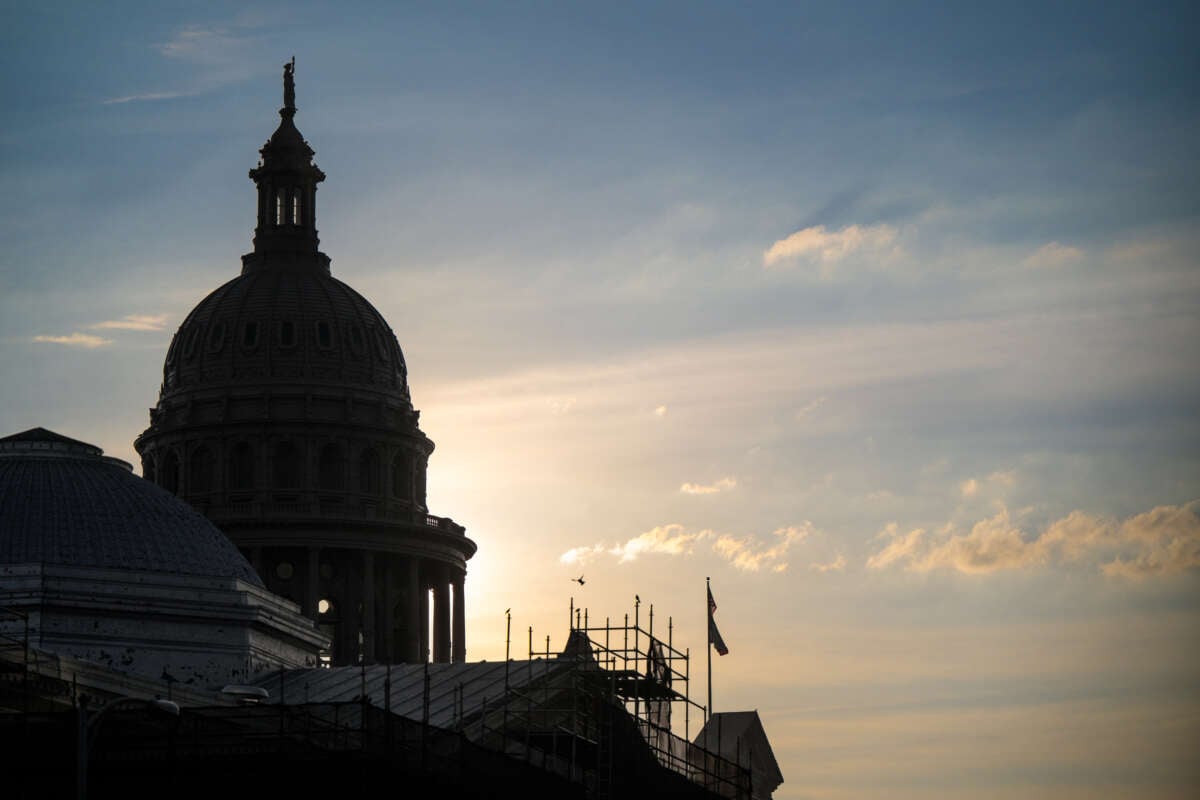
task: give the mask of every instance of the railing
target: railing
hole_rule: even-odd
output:
[[[223,521],[244,518],[269,518],[320,517],[325,518],[408,523],[459,536],[465,535],[465,528],[452,520],[412,509],[391,507],[381,503],[347,503],[318,500],[277,501],[271,500],[238,502],[218,504],[199,504],[204,514],[214,521]]]

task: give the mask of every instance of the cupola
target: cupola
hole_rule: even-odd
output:
[[[330,259],[318,250],[315,203],[317,184],[325,179],[325,175],[313,162],[314,152],[295,125],[295,58],[283,66],[284,104],[280,111],[280,125],[261,149],[259,164],[248,173],[256,185],[258,194],[257,215],[253,252],[243,256],[243,274],[258,269],[285,265],[290,268],[329,270]]]

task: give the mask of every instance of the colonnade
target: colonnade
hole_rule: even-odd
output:
[[[316,621],[332,641],[330,659],[333,666],[382,663],[461,662],[465,660],[465,569],[438,560],[374,550],[310,547],[251,547],[247,557],[270,591],[299,603],[303,614]]]

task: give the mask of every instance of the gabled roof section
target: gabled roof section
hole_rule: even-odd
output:
[[[757,711],[714,712],[692,743],[735,762],[745,763],[748,758],[754,772],[774,782],[770,788],[763,787],[767,796],[778,785],[783,782],[783,777]],[[755,788],[757,795],[761,783],[756,781]]]

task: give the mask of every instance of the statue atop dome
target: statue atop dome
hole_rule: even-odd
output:
[[[295,57],[293,56],[290,62],[284,63],[283,85],[284,83],[284,109],[295,112],[295,86],[294,81]]]

